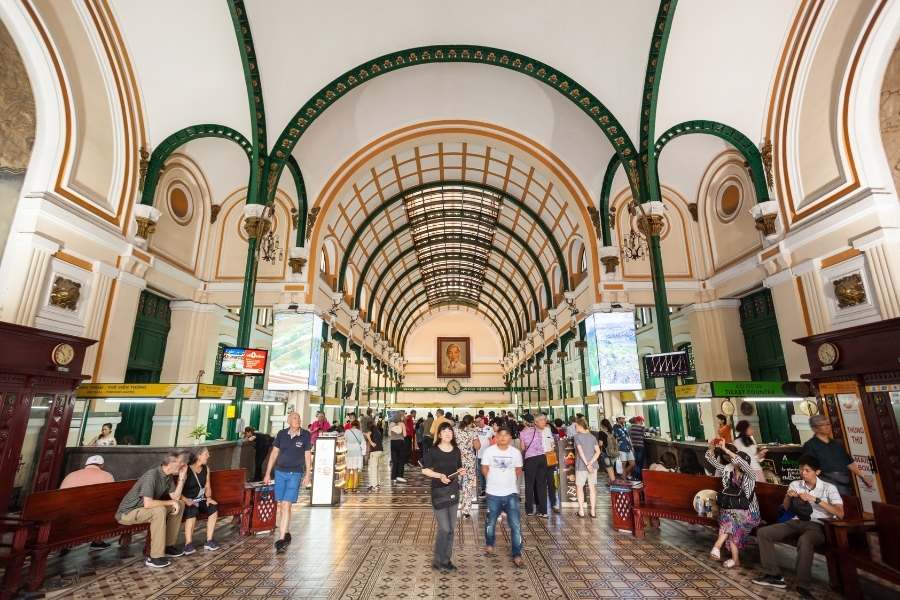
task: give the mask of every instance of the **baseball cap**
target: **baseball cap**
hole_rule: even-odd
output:
[[[89,457],[85,462],[85,466],[92,465],[103,465],[105,461],[101,455],[93,455]]]

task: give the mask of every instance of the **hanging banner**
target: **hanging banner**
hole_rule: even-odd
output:
[[[638,358],[634,314],[630,312],[616,312],[604,313],[592,314],[595,321],[599,366],[600,386],[602,391],[638,390],[642,388],[640,364]]]
[[[587,365],[587,383],[590,393],[601,391],[599,367],[599,355],[597,342],[595,314],[591,314],[585,320],[585,340],[587,344],[586,367]]]
[[[865,426],[861,403],[858,394],[838,394],[837,399],[842,421],[846,435],[847,445],[852,458],[862,473],[867,474],[873,480],[873,487],[868,487],[862,482],[857,480],[857,487],[864,512],[871,513],[873,509],[872,502],[884,502],[879,486],[878,479],[874,472],[874,457],[872,453],[869,435]]]
[[[318,391],[319,366],[322,352],[321,345],[322,319],[313,312],[299,313],[292,311],[275,313],[271,355],[269,366],[269,387],[274,390],[295,390]]]

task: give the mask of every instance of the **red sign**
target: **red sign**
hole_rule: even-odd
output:
[[[266,350],[256,349],[246,349],[244,356],[244,365],[243,370],[245,374],[264,374],[265,372],[268,352]]]

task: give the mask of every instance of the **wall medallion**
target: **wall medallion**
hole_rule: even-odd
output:
[[[843,277],[833,280],[834,290],[838,303],[838,308],[846,308],[859,305],[865,303],[867,299],[866,291],[860,273],[854,273]]]
[[[77,306],[80,295],[81,283],[59,276],[57,276],[52,287],[49,300],[50,305],[73,311],[77,310]]]

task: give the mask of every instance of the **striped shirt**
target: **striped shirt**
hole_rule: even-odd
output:
[[[754,493],[756,481],[754,472],[751,465],[738,456],[731,457],[731,465],[722,465],[716,457],[712,450],[708,450],[705,455],[706,461],[715,471],[715,475],[721,477],[723,489],[727,489],[730,485],[730,480],[734,470],[738,469],[742,474],[740,486],[744,495],[751,500],[749,508],[750,512],[758,515],[760,511],[756,495]]]
[[[636,423],[631,425],[628,431],[633,448],[644,448],[645,426]]]

